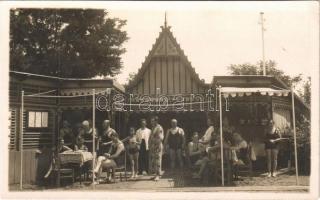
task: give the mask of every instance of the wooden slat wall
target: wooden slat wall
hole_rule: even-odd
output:
[[[172,94],[174,93],[173,86],[174,82],[173,84],[173,65],[172,58],[169,59],[168,57],[168,94]]]
[[[139,82],[138,87],[138,94],[143,94],[143,89],[142,85],[143,87],[143,82],[141,82],[143,81]]]
[[[144,84],[144,94],[149,94],[149,93],[150,89],[149,91],[150,86],[149,81],[149,70],[147,70],[144,74],[143,78]]]
[[[155,63],[153,60],[150,64],[150,69],[149,67],[150,73],[150,78],[149,76],[150,84],[150,94],[155,94],[156,92],[156,86],[155,82],[156,84],[155,75],[156,77]]]
[[[161,64],[161,60],[159,59],[157,59],[155,64],[156,68],[156,88],[160,88],[161,90],[161,74],[162,76],[161,72],[161,68],[162,66]]]
[[[192,92],[191,89],[191,76],[190,71],[186,69],[186,81],[185,79],[186,83],[186,93],[191,93]]]
[[[202,85],[199,82],[195,77],[192,77],[192,72],[186,64],[182,61],[180,57],[174,56],[162,57],[164,56],[153,57],[152,59],[140,80],[132,89],[131,87],[131,92],[135,94],[149,94],[153,95],[156,94],[156,89],[160,88],[162,94],[170,94],[205,93],[207,89]]]
[[[161,58],[160,62],[161,60],[162,74],[161,72],[162,81],[162,93],[165,94],[168,92],[167,81],[168,81],[167,68],[167,64],[166,59],[162,58]]]
[[[192,84],[192,89],[193,87],[192,92],[192,93],[197,94],[199,92],[198,87],[198,86],[195,80],[193,78]]]
[[[42,178],[44,174],[48,168],[50,163],[50,155],[46,153],[43,154],[45,155],[39,155],[45,158],[40,160],[39,161],[39,156],[37,156],[37,154],[35,150],[25,150],[23,153],[23,183],[32,184],[36,183],[38,179]],[[9,151],[9,171],[8,176],[9,184],[16,184],[20,183],[20,151]]]
[[[173,76],[174,82],[173,80],[174,84],[174,93],[177,94],[181,93],[180,88],[180,82],[179,77],[180,77],[179,73],[180,75],[179,68],[179,61],[178,59],[174,59],[173,61],[174,65]]]
[[[185,80],[186,75],[186,71],[184,66],[183,63],[180,63],[180,79],[181,93],[186,93],[186,78]]]

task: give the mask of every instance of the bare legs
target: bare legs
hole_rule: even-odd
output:
[[[138,163],[139,153],[134,153],[136,154],[129,154],[130,162],[131,166],[132,174],[131,178],[136,178],[136,177],[138,173]]]
[[[97,160],[96,166],[95,167],[94,172],[97,173],[100,171],[101,165],[104,160],[106,160],[106,157],[102,156],[99,156]]]
[[[175,169],[176,158],[178,160],[179,166],[181,169],[183,166],[182,153],[181,149],[173,150],[175,149],[170,149],[169,152],[170,159],[170,163],[171,169]]]
[[[277,164],[278,149],[266,149],[267,159],[268,176],[268,177],[272,176],[276,176]]]

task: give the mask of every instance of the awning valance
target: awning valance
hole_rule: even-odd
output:
[[[92,89],[94,88],[75,88],[69,89],[70,88],[66,89],[62,89],[60,90],[60,94],[64,96],[69,96],[86,95],[92,95]],[[105,95],[110,94],[111,90],[111,88],[95,88],[96,94],[103,94]]]
[[[262,95],[275,96],[288,96],[288,95],[290,92],[290,90],[281,89],[283,90],[270,88],[265,88],[259,87],[261,88],[256,87],[252,88],[247,88],[229,87],[221,87],[220,90],[223,95],[225,98],[229,96],[234,97],[238,96],[241,97],[245,95],[247,96],[251,96],[254,93],[258,93]]]

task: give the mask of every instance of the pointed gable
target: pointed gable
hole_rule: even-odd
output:
[[[194,68],[193,68],[171,32],[169,27],[165,25],[162,29],[152,48],[135,77],[129,83],[127,87],[127,91],[136,94],[156,94],[157,89],[160,90],[161,94],[176,94],[205,93],[205,92],[209,86],[200,79]]]

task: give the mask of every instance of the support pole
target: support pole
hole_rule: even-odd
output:
[[[23,125],[24,125],[23,121],[24,105],[24,92],[22,89],[21,94],[21,104],[20,121],[20,190],[24,189],[23,188],[23,131],[24,133],[23,129]]]
[[[298,172],[298,167],[297,150],[297,144],[296,133],[295,116],[295,108],[294,95],[294,91],[292,86],[291,88],[292,104],[292,113],[293,125],[294,141],[295,163],[296,180],[296,184],[299,185]]]
[[[93,148],[92,153],[93,157],[92,166],[92,180],[93,186],[95,189],[94,178],[94,174],[95,158],[96,155],[95,150],[95,133],[96,135],[95,128],[95,89],[92,89],[92,116],[93,114],[92,119],[92,136]]]
[[[224,186],[224,164],[223,147],[223,135],[222,118],[222,105],[221,90],[221,86],[219,86],[219,106],[220,122],[219,120],[220,124],[220,144],[221,150],[220,148],[221,158],[221,174],[222,186]]]

